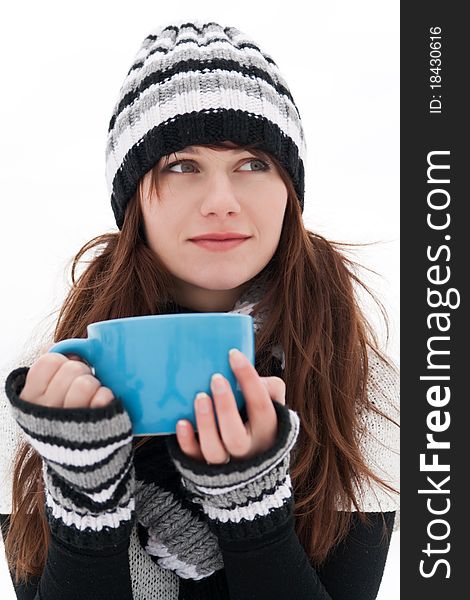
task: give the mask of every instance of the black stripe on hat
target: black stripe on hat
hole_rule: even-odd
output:
[[[176,62],[171,68],[163,70],[157,70],[141,80],[138,86],[124,96],[120,101],[115,112],[110,121],[108,128],[108,133],[112,130],[116,120],[119,115],[124,109],[132,104],[138,96],[144,92],[150,86],[161,83],[168,80],[173,76],[178,74],[192,71],[200,77],[205,77],[201,70],[208,71],[222,70],[239,73],[247,77],[262,79],[272,86],[277,93],[288,98],[292,103],[300,119],[300,115],[289,90],[284,86],[274,81],[268,71],[259,68],[255,66],[245,66],[236,60],[218,58],[211,60],[191,59]]]

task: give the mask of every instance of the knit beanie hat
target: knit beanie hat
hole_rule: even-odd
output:
[[[303,213],[304,181],[304,167],[306,147],[300,115],[288,87],[272,57],[261,49],[246,35],[236,28],[199,20],[173,22],[157,29],[147,35],[134,59],[123,84],[109,124],[106,149],[106,180],[117,225],[121,230],[127,204],[137,190],[139,180],[165,155],[181,150],[187,146],[229,140],[238,144],[253,144],[276,157],[291,176]]]

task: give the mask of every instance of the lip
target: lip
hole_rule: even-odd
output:
[[[239,232],[232,232],[226,231],[228,232],[209,232],[190,238],[191,241],[200,240],[217,240],[217,241],[229,239],[234,239],[247,238],[252,236],[243,234]]]
[[[192,239],[190,241],[199,247],[212,251],[225,251],[239,246],[251,238],[245,237],[247,238],[237,238],[225,240],[212,240],[206,239],[196,240]]]

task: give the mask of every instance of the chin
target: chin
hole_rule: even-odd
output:
[[[202,282],[196,285],[201,288],[210,291],[227,291],[235,289],[241,286],[245,283],[245,280],[241,281],[238,279],[232,282],[227,282],[226,279],[218,281],[215,277],[211,282],[206,284]]]
[[[220,274],[211,274],[207,273],[204,277],[201,277],[196,280],[194,279],[186,280],[189,284],[200,288],[212,291],[226,291],[235,289],[243,285],[253,277],[242,274],[237,275],[232,273]]]

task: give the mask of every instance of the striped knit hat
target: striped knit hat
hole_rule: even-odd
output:
[[[286,83],[273,59],[259,48],[249,37],[236,28],[215,23],[195,20],[191,22],[174,22],[151,32],[144,40],[128,72],[119,94],[109,125],[106,152],[106,180],[117,225],[121,230],[127,204],[136,191],[140,179],[165,155],[181,150],[187,146],[229,140],[238,144],[257,144],[258,148],[274,155],[286,169],[291,177],[303,212],[304,182],[304,168],[306,147],[300,115]]]

